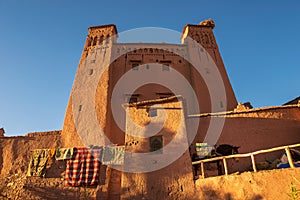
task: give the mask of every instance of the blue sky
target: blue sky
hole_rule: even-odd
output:
[[[161,1],[156,0],[148,1],[135,0],[123,1],[37,0],[0,0],[0,126],[5,128],[7,136],[14,135],[23,135],[28,132],[54,130],[61,129],[67,104],[89,25],[90,26],[115,23],[119,32],[138,27],[160,27],[167,28],[181,32],[186,24],[196,24],[205,19],[212,18],[216,24],[214,32],[229,76],[238,101],[243,102],[250,101],[254,107],[280,105],[300,95],[299,85],[300,63],[300,39],[299,35],[300,27],[300,1],[229,1]]]

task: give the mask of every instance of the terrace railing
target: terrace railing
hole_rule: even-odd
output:
[[[252,167],[254,172],[258,172],[257,171],[255,160],[255,156],[261,154],[268,153],[281,150],[285,150],[288,160],[288,162],[291,168],[295,168],[290,150],[292,148],[300,147],[300,144],[294,144],[292,145],[282,146],[268,149],[256,151],[254,152],[242,154],[237,154],[226,156],[222,156],[211,158],[201,160],[192,162],[192,165],[195,165],[200,164],[201,168],[201,174],[202,178],[205,178],[204,167],[204,163],[212,162],[222,160],[223,162],[224,167],[225,175],[228,175],[228,168],[227,164],[226,159],[239,158],[251,157]]]

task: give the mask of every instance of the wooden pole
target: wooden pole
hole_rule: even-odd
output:
[[[256,171],[257,173],[257,170],[255,162],[254,156],[252,153],[251,155],[252,167],[255,173]]]
[[[287,156],[290,167],[291,168],[295,168],[292,157],[290,151],[289,147],[286,147],[285,149]]]
[[[202,178],[205,178],[204,169],[204,164],[205,163],[201,162],[201,172]]]
[[[224,166],[225,175],[228,175],[228,171],[227,166],[226,158],[223,158],[223,162]]]

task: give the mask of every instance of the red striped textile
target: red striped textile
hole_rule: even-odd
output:
[[[73,159],[67,160],[65,178],[65,185],[68,186],[86,186],[97,185],[99,179],[100,165],[102,148],[95,149],[85,148],[76,148],[74,154],[75,152],[75,155]]]

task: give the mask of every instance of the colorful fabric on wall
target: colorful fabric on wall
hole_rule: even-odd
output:
[[[34,151],[33,149],[28,169],[27,176],[32,176],[45,177],[46,171],[46,166],[49,156],[50,149],[36,149]]]
[[[65,181],[65,185],[68,186],[89,186],[98,184],[99,179],[100,165],[102,148],[92,148],[94,149],[86,148],[78,148],[74,151],[75,155],[73,159],[67,160],[66,168]]]
[[[56,149],[55,155],[55,159],[58,160],[62,160],[71,159],[75,156],[74,155],[75,148],[60,148]]]
[[[125,146],[105,146],[107,147],[103,147],[102,164],[107,165],[123,165],[124,163]]]

